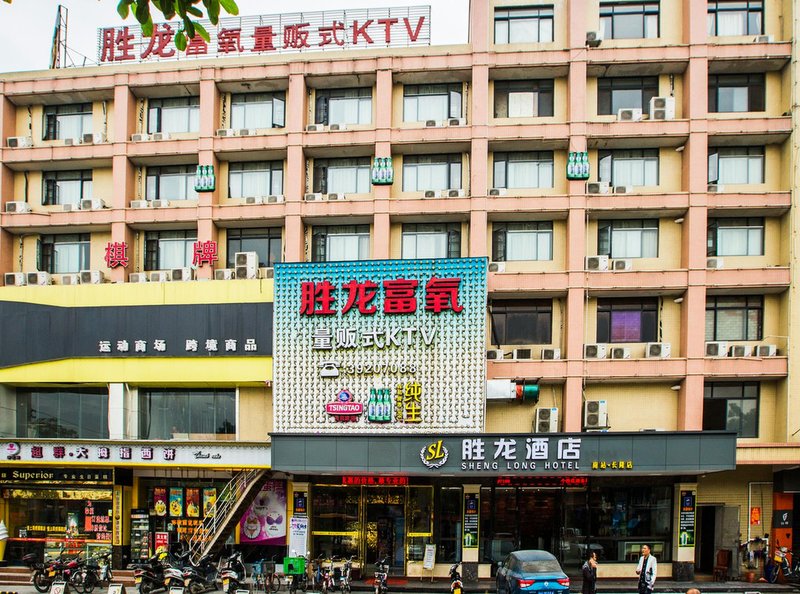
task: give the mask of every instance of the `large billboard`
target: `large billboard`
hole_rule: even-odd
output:
[[[481,258],[279,264],[275,265],[274,372],[274,411],[276,433],[312,432],[406,433],[483,431],[484,417],[486,293],[487,259]]]

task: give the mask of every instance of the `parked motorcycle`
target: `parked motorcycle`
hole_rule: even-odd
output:
[[[460,562],[451,566],[449,574],[451,581],[450,590],[451,594],[462,594],[463,589],[463,585],[460,574],[457,568],[460,566]]]
[[[388,594],[388,573],[389,569],[388,562],[389,558],[385,556],[385,558],[377,562],[374,576],[374,590],[375,594]]]
[[[800,582],[800,555],[795,551],[791,551],[786,547],[776,546],[770,565],[766,569],[765,573],[767,578],[770,583],[776,583],[781,572],[785,581],[796,583]]]
[[[219,575],[222,582],[222,586],[223,592],[234,592],[242,587],[247,578],[246,568],[242,561],[242,554],[239,550],[228,556],[228,559],[220,566]]]
[[[166,568],[163,561],[167,556],[164,554],[159,554],[151,557],[144,562],[133,564],[134,572],[134,582],[137,587],[140,594],[149,594],[152,592],[166,587],[165,580],[165,572]],[[180,578],[182,581],[182,571]]]
[[[189,551],[185,551],[174,555],[170,555],[167,559],[167,565],[164,569],[164,587],[168,589],[173,586],[184,586],[184,576],[183,572],[184,568],[190,564],[189,557]]]
[[[326,569],[323,564],[324,562],[320,559],[320,579],[319,583],[322,594],[326,594],[335,590],[336,586],[334,579],[333,563],[334,559],[333,558],[329,560],[329,565]]]
[[[217,568],[209,554],[201,557],[197,565],[191,565],[183,567],[183,580],[184,586],[189,592],[189,594],[201,594],[207,590],[217,590]]]
[[[86,563],[76,574],[75,581],[80,584],[81,591],[85,594],[90,594],[99,585],[103,583],[107,586],[113,578],[110,559],[111,553],[106,553],[89,559]]]
[[[32,573],[31,577],[31,581],[38,592],[45,593],[49,591],[50,586],[54,580],[55,576],[55,571],[52,576],[49,575],[50,569],[46,563],[38,560],[37,554],[33,553],[29,553],[24,556],[22,561]]]
[[[354,556],[352,556],[346,560],[341,570],[339,585],[339,587],[341,594],[349,594],[351,591],[350,579],[352,567]]]

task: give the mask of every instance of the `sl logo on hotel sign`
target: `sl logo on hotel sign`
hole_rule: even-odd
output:
[[[422,448],[420,451],[420,458],[423,464],[429,468],[435,469],[443,466],[447,461],[449,456],[449,452],[447,447],[443,445],[443,440],[440,439]]]

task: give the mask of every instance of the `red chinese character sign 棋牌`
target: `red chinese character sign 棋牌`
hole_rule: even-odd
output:
[[[111,268],[120,267],[127,267],[129,262],[127,251],[128,246],[126,242],[110,242],[106,244],[105,253],[105,260],[107,267]]]
[[[213,265],[218,259],[218,253],[217,242],[209,240],[210,241],[198,241],[193,243],[193,265],[196,266],[201,267],[206,264]]]

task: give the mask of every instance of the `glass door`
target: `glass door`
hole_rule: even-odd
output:
[[[365,550],[365,565],[362,574],[367,575],[373,570],[376,562],[385,558],[390,567],[390,574],[401,575],[405,574],[405,533],[406,529],[405,514],[405,488],[387,487],[366,487],[364,495],[366,501],[365,510],[364,534]]]

